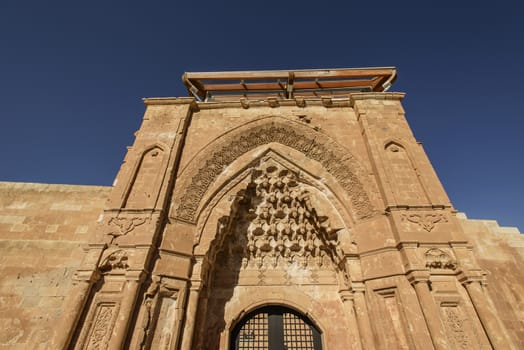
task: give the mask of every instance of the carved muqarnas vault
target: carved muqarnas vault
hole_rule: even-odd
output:
[[[237,239],[236,244],[228,246],[232,253],[238,251],[242,257],[242,268],[267,268],[295,264],[304,267],[314,263],[319,267],[332,261],[339,263],[342,259],[342,254],[338,249],[337,230],[330,227],[328,216],[319,216],[312,203],[311,195],[306,187],[298,182],[297,176],[290,170],[280,167],[275,162],[264,162],[260,168],[254,170],[252,181],[246,190],[239,193],[237,201],[239,207],[236,211],[234,218],[227,220],[226,226]]]
[[[251,173],[249,184],[237,193],[232,203],[230,215],[222,217],[218,224],[218,234],[207,257],[208,277],[208,300],[207,311],[201,317],[206,319],[204,328],[207,342],[203,348],[209,348],[218,343],[220,334],[225,328],[223,321],[224,306],[232,298],[235,288],[254,285],[263,286],[269,279],[271,285],[287,285],[316,284],[320,275],[329,275],[331,283],[336,284],[338,274],[347,279],[344,269],[344,257],[338,238],[338,229],[331,227],[328,215],[321,214],[312,191],[312,186],[300,181],[299,174],[283,166],[272,159],[264,159]]]

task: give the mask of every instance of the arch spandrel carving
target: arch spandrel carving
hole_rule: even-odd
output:
[[[182,180],[180,188],[174,195],[177,205],[172,216],[178,219],[189,222],[197,222],[198,210],[203,197],[222,172],[239,157],[252,150],[273,143],[284,145],[299,152],[307,158],[317,162],[339,182],[344,191],[348,194],[355,216],[360,219],[370,217],[376,212],[370,200],[369,196],[361,179],[367,179],[364,169],[348,151],[327,136],[304,126],[299,127],[290,122],[285,123],[275,118],[257,123],[252,123],[245,127],[236,129],[224,135],[208,146],[196,158],[182,173],[180,177]]]

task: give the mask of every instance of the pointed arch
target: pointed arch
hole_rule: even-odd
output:
[[[328,136],[305,126],[277,117],[256,121],[225,134],[206,146],[184,170],[186,183],[181,185],[184,189],[175,194],[175,201],[178,205],[174,213],[175,218],[188,222],[195,223],[202,198],[217,178],[231,163],[244,154],[258,147],[272,143],[281,144],[300,152],[307,158],[316,161],[333,176],[349,196],[352,207],[358,218],[364,218],[372,216],[375,211],[361,180],[365,178],[365,171],[355,158],[344,148]]]
[[[166,154],[167,146],[161,143],[155,143],[145,147],[139,154],[132,171],[132,177],[126,189],[122,207],[128,208],[143,207],[153,208],[156,203],[158,191],[160,187],[163,176],[160,171],[167,160]]]
[[[393,192],[398,203],[411,205],[418,204],[422,202],[428,202],[429,200],[426,190],[420,178],[416,163],[409,149],[399,140],[392,139],[384,143],[384,152],[387,160],[388,174],[391,183],[396,184],[393,187]]]

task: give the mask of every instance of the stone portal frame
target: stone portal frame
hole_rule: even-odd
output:
[[[264,145],[271,143],[281,144],[300,152],[303,158],[315,160],[334,177],[348,196],[356,218],[360,219],[369,218],[375,214],[376,210],[371,202],[369,193],[376,190],[376,184],[367,177],[365,169],[349,151],[328,136],[298,122],[288,120],[281,117],[265,117],[229,131],[215,139],[197,153],[194,160],[184,168],[178,177],[187,179],[179,188],[174,195],[174,201],[177,205],[171,216],[187,222],[196,222],[202,207],[201,203],[204,196],[222,172],[238,158],[246,153]]]
[[[251,175],[254,168],[261,162],[277,163],[281,166],[299,175],[299,180],[309,187],[322,197],[318,200],[328,206],[329,219],[334,223],[334,227],[341,229],[340,239],[342,251],[348,253],[353,249],[348,228],[354,225],[350,209],[342,204],[345,200],[345,194],[336,181],[318,162],[306,159],[302,161],[304,167],[291,160],[303,154],[280,144],[271,143],[247,153],[235,161],[231,166],[235,171],[225,172],[218,177],[215,185],[209,192],[203,205],[206,209],[199,214],[196,230],[195,245],[193,254],[200,263],[194,266],[191,280],[203,287],[209,283],[212,262],[225,236],[219,226],[221,218],[231,215],[231,211],[238,192],[246,188],[252,180]],[[308,317],[323,334],[326,329],[315,315],[311,313],[315,300],[303,293],[297,288],[286,288],[287,294],[279,298],[267,297],[254,299],[251,295],[243,297],[247,302],[239,308],[235,301],[234,310],[228,311],[225,320],[227,324],[220,336],[220,341],[222,348],[227,348],[230,340],[230,332],[236,324],[245,314],[263,306],[274,305],[279,305],[291,308]],[[344,263],[344,271],[335,270],[339,276],[337,288],[349,288],[350,280]],[[311,165],[315,165],[319,169],[308,171]],[[323,349],[327,348],[323,337]],[[276,286],[280,291],[283,286]]]

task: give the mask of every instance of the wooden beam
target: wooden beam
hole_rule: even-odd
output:
[[[201,80],[230,80],[253,79],[287,79],[289,75],[289,72],[293,72],[296,79],[302,78],[341,77],[357,77],[366,76],[387,75],[391,75],[395,68],[393,67],[385,67],[383,68],[359,68],[355,69],[351,68],[345,69],[329,69],[307,70],[286,70],[264,71],[241,71],[219,72],[186,72],[185,75],[190,80],[196,79]]]
[[[323,89],[349,89],[368,88],[373,91],[384,91],[383,83],[392,82],[396,79],[396,69],[392,67],[374,68],[332,69],[302,70],[253,71],[217,72],[185,72],[182,78],[189,91],[197,94],[204,99],[208,93],[231,91],[229,92],[243,91],[249,94],[257,92],[265,92],[269,96],[282,93],[287,98],[292,98],[295,92],[299,93],[304,90],[313,90],[317,91],[316,95],[321,95]]]
[[[383,80],[381,76],[372,80],[352,80],[305,82],[294,82],[294,90],[296,91],[304,89],[337,89],[361,87],[367,87],[374,88],[378,82]],[[242,84],[203,84],[204,90],[212,92],[215,91],[246,91],[281,90],[285,92],[287,85],[280,82],[281,83],[244,83]],[[386,76],[384,80],[388,80]]]

